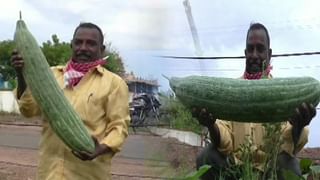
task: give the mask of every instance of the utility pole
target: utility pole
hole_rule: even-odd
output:
[[[197,31],[192,14],[191,7],[189,0],[184,0],[183,3],[187,17],[188,21],[192,36],[194,44],[196,50],[195,52],[197,56],[202,56],[203,54],[203,52],[200,45],[200,42]],[[200,68],[201,72],[201,75],[206,75],[205,71],[205,67],[204,62],[200,60],[199,63]]]
[[[191,10],[191,6],[189,2],[189,0],[184,0],[183,3],[188,20],[191,32],[193,39],[194,44],[196,51],[196,55],[201,56],[203,55],[203,53],[201,49],[200,43],[197,31],[192,14]]]

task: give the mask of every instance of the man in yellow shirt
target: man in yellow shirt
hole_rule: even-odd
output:
[[[229,168],[231,164],[238,164],[243,160],[243,154],[238,151],[241,145],[245,143],[245,138],[250,137],[252,144],[251,148],[252,156],[252,165],[258,170],[263,170],[263,165],[265,157],[263,138],[265,130],[261,123],[244,123],[219,120],[214,117],[214,112],[207,112],[206,109],[194,109],[193,114],[199,121],[199,123],[207,127],[209,131],[212,143],[207,147],[198,155],[196,164],[198,168],[204,164],[208,164],[213,166],[201,179],[218,179],[220,172]],[[278,178],[282,180],[281,169],[290,170],[297,175],[301,175],[299,164],[295,156],[303,147],[307,143],[308,135],[308,129],[307,127],[316,113],[316,109],[310,104],[303,104],[296,109],[296,113],[292,118],[288,119],[288,122],[282,126],[281,135],[283,142],[281,146],[277,161],[278,171]],[[244,75],[241,77],[244,79],[259,79],[263,77],[272,78],[270,72],[271,68],[270,61],[272,51],[270,48],[270,40],[268,32],[264,25],[259,23],[255,23],[250,26],[247,33],[245,54],[246,58],[246,66]],[[231,177],[235,179],[242,177]],[[228,160],[234,161],[232,163]]]
[[[37,179],[42,180],[106,180],[111,179],[111,159],[116,153],[120,151],[125,139],[128,135],[128,126],[130,121],[128,95],[128,87],[122,78],[102,67],[105,62],[102,58],[105,47],[103,44],[104,38],[101,30],[97,25],[90,23],[81,23],[75,30],[71,44],[72,52],[72,56],[65,67],[61,66],[53,67],[52,70],[57,81],[65,95],[82,119],[85,125],[95,142],[95,152],[91,154],[71,151],[59,138],[51,128],[47,120],[42,115],[41,111],[31,94],[22,74],[23,63],[23,59],[17,51],[14,51],[12,55],[12,63],[16,71],[18,80],[18,86],[16,90],[16,95],[21,113],[26,117],[39,116],[43,118],[43,126],[42,135],[40,143]]]

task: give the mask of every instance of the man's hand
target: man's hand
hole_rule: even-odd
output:
[[[294,145],[296,146],[300,137],[302,131],[305,126],[309,125],[313,117],[315,117],[316,113],[316,109],[312,104],[308,104],[304,103],[302,105],[295,109],[295,113],[292,118],[289,119],[289,121],[292,126],[292,134]]]
[[[112,151],[111,149],[104,144],[99,144],[99,143],[95,137],[92,137],[93,141],[94,139],[95,147],[95,152],[94,152],[91,154],[90,154],[86,152],[80,152],[72,151],[73,154],[80,159],[84,161],[92,160],[99,156],[107,153]]]
[[[216,118],[212,113],[208,112],[206,108],[199,109],[197,108],[193,108],[192,111],[192,116],[196,118],[199,122],[202,125],[207,127],[210,135],[211,142],[213,142],[215,146],[215,147],[219,147],[220,145],[221,138],[219,129],[216,123]]]
[[[17,76],[18,83],[17,94],[19,100],[22,94],[25,90],[27,86],[24,78],[22,72],[22,70],[24,66],[24,61],[22,57],[18,52],[17,50],[13,50],[13,51],[11,55],[11,64],[14,68],[16,72]]]
[[[197,108],[193,108],[192,111],[192,116],[198,120],[201,125],[208,127],[208,128],[213,126],[216,120],[216,119],[213,114],[208,112],[206,108],[201,108],[203,109]]]
[[[15,70],[17,74],[22,74],[22,69],[24,65],[24,61],[22,57],[18,52],[17,50],[13,50],[12,54],[11,55],[11,63]]]

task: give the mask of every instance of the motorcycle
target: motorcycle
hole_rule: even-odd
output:
[[[146,117],[150,117],[149,116],[151,112],[158,123],[159,121],[159,109],[161,105],[161,104],[159,101],[155,96],[150,94],[142,93],[133,98],[133,100],[131,104],[130,105],[130,111],[132,122],[130,123],[134,126],[141,126],[146,125]]]

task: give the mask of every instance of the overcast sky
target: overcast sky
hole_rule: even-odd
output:
[[[160,75],[175,76],[184,76],[193,74],[230,77],[238,77],[243,73],[244,65],[244,59],[226,60],[208,60],[202,61],[192,60],[164,59],[156,56],[162,55],[195,56],[195,50],[182,0],[137,0],[133,1],[115,0],[26,0],[2,0],[0,8],[0,40],[12,39],[20,9],[29,29],[40,43],[51,39],[51,34],[57,34],[62,41],[70,41],[75,27],[81,22],[86,21],[93,22],[100,26],[105,34],[106,42],[111,42],[123,58],[127,72],[132,71],[137,75],[147,78],[155,78],[159,80],[162,90],[168,90],[168,82]],[[263,0],[259,1],[247,0],[238,1],[212,0],[190,0],[193,16],[198,32],[203,56],[239,56],[244,54],[246,32],[251,22],[261,22],[268,28],[271,39],[271,46],[273,54],[310,51],[320,51],[320,1],[314,0]],[[273,69],[272,73],[275,77],[286,76],[311,76],[320,80],[320,56],[303,56],[299,57],[277,58],[272,59]],[[320,146],[320,142],[315,139],[320,137],[320,115],[311,123],[310,140],[307,146]]]

